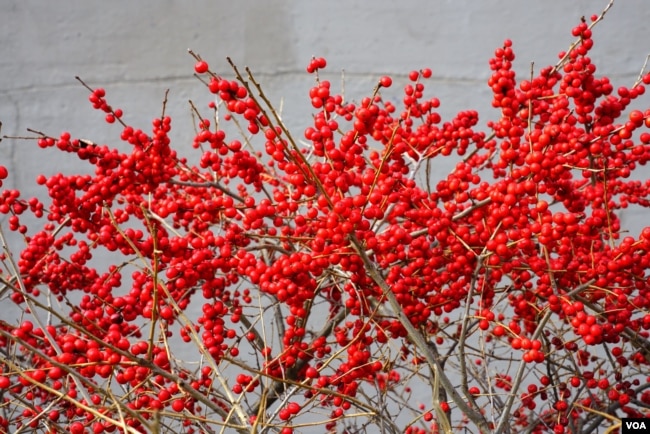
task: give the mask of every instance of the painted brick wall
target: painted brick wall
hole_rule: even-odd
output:
[[[275,102],[281,103],[287,124],[303,129],[309,120],[307,92],[313,81],[303,70],[312,55],[328,57],[329,67],[326,77],[338,86],[344,69],[346,97],[355,98],[370,92],[378,76],[388,73],[396,76],[395,96],[409,70],[429,66],[435,73],[428,90],[442,101],[441,111],[447,118],[460,109],[476,108],[490,117],[487,60],[505,38],[512,38],[517,55],[516,66],[519,73],[528,76],[532,60],[538,68],[555,62],[557,53],[571,43],[570,30],[581,16],[599,12],[606,4],[605,0],[544,1],[489,0],[405,1],[257,1],[193,1],[152,0],[99,2],[64,0],[56,2],[6,2],[0,17],[0,120],[6,135],[23,135],[29,127],[57,136],[62,130],[103,143],[116,143],[120,129],[103,124],[101,114],[93,111],[87,101],[87,91],[73,78],[78,75],[95,87],[106,87],[110,103],[124,109],[128,122],[147,130],[153,117],[159,114],[165,89],[171,89],[168,111],[174,116],[174,138],[177,146],[188,147],[191,139],[191,119],[186,101],[191,98],[202,108],[210,98],[193,75],[193,60],[187,53],[188,47],[201,54],[218,71],[228,72],[227,57],[254,70]],[[618,0],[596,32],[594,62],[620,84],[631,85],[650,50],[650,9],[644,0]],[[35,174],[78,169],[78,162],[60,153],[39,153],[31,142],[4,140],[0,149],[0,160],[16,174],[12,179],[16,186],[31,193]]]

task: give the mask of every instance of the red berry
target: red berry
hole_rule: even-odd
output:
[[[650,73],[648,73],[644,75],[642,79],[643,83],[647,85],[650,84]]]
[[[603,390],[607,389],[609,386],[609,381],[607,378],[603,378],[598,381],[598,387]]]
[[[80,422],[73,422],[73,423],[69,425],[68,430],[71,434],[84,434],[86,431],[84,425]]]
[[[295,402],[290,402],[289,404],[288,402],[287,408],[291,414],[296,415],[294,414],[298,414],[301,408],[299,404]]]
[[[646,132],[644,132],[639,136],[639,140],[644,144],[650,144],[650,133]]]
[[[291,418],[291,412],[286,408],[282,408],[284,409],[281,409],[278,415],[281,420],[285,421]]]
[[[391,77],[387,76],[384,76],[380,78],[379,82],[381,86],[387,88],[391,86],[392,85],[392,81]]]
[[[185,408],[185,404],[183,400],[181,399],[175,399],[172,403],[171,408],[176,412],[181,412]]]
[[[201,61],[197,61],[194,67],[195,68],[195,72],[199,74],[202,74],[207,72],[209,68],[209,66],[207,62],[203,60],[199,60]]]
[[[650,227],[646,227],[642,229],[641,234],[641,238],[646,239],[644,240],[650,241]]]
[[[164,319],[169,321],[170,320],[174,317],[174,311],[172,307],[168,306],[165,306],[161,308],[160,313],[160,317]]]
[[[644,117],[643,113],[639,110],[634,110],[629,113],[629,118],[632,123],[639,126],[643,123],[644,119]]]

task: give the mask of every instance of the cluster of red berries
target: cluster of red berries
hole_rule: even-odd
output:
[[[0,349],[9,357],[0,363],[1,406],[17,409],[0,416],[0,429],[36,428],[83,433],[151,431],[155,424],[184,432],[202,432],[207,423],[247,429],[265,424],[289,433],[304,415],[328,409],[326,430],[345,429],[349,412],[372,414],[363,423],[390,418],[370,396],[380,394],[401,407],[417,378],[431,373],[402,319],[387,300],[386,287],[411,325],[469,380],[456,397],[448,396],[439,405],[457,427],[477,422],[476,417],[458,414],[465,401],[492,430],[491,419],[534,432],[563,433],[571,424],[586,424],[595,413],[616,409],[631,417],[645,416],[650,394],[640,387],[650,362],[650,227],[635,237],[622,231],[619,211],[631,205],[650,207],[650,185],[630,176],[650,159],[650,110],[627,110],[650,83],[649,73],[632,86],[615,89],[607,77],[599,77],[588,55],[593,45],[590,25],[581,22],[572,32],[578,40],[555,66],[544,68],[533,79],[517,81],[512,43],[507,39],[490,60],[492,103],[501,116],[479,132],[477,111],[468,110],[443,123],[437,98],[426,98],[424,82],[432,76],[430,68],[409,73],[401,108],[381,95],[394,79],[381,76],[373,95],[348,102],[318,75],[308,97],[315,112],[302,137],[310,146],[301,147],[251,88],[253,79],[217,77],[199,57],[194,69],[217,100],[208,107],[226,111],[224,119],[247,127],[247,138],[231,139],[219,123],[200,119],[192,147],[202,150],[197,166],[177,154],[170,142],[171,118],[154,118],[151,134],[124,124],[122,111],[107,104],[104,89],[91,89],[90,103],[123,127],[120,137],[129,151],[72,138],[70,133],[40,138],[38,145],[72,153],[94,167],[94,175],[40,175],[36,182],[47,189],[48,200],[23,199],[17,190],[0,192],[0,213],[8,216],[8,229],[24,235],[26,246],[13,261],[3,253],[3,281],[27,319],[16,325],[0,322]],[[202,354],[200,369],[181,362],[168,340],[176,334]],[[431,187],[426,168],[431,160],[455,155],[454,170]],[[417,434],[439,426],[437,410],[421,406],[418,418],[405,431]],[[489,407],[495,388],[518,398],[511,415]],[[487,382],[466,365],[465,358],[481,347],[476,363],[498,370]],[[99,252],[115,252],[114,261],[103,270],[92,261]],[[40,231],[29,230],[22,218],[26,212],[46,221]],[[328,62],[313,57],[306,72],[323,74]],[[531,376],[523,382],[513,369],[523,363]],[[0,166],[0,181],[9,174]],[[47,322],[38,313],[49,309]]]

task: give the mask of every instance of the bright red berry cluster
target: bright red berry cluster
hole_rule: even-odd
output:
[[[632,175],[650,159],[650,110],[629,109],[650,83],[650,73],[629,87],[616,87],[596,69],[589,56],[594,20],[574,27],[575,42],[555,66],[543,67],[531,80],[516,79],[512,42],[507,39],[490,60],[492,104],[500,116],[481,131],[476,110],[463,111],[443,122],[438,98],[425,97],[425,81],[433,76],[430,68],[409,73],[401,104],[385,100],[381,90],[395,85],[392,77],[381,77],[373,94],[354,102],[337,93],[324,75],[326,59],[313,58],[306,70],[317,77],[308,97],[315,113],[300,138],[288,131],[250,71],[245,78],[233,64],[234,78],[218,77],[198,55],[194,69],[216,101],[209,104],[214,122],[200,116],[192,146],[200,152],[196,162],[179,155],[170,142],[171,119],[164,114],[154,119],[150,134],[124,123],[122,111],[108,106],[104,89],[89,89],[92,106],[105,113],[107,123],[120,123],[122,146],[101,145],[63,133],[58,138],[42,135],[37,144],[73,154],[93,167],[93,175],[40,175],[36,181],[47,190],[47,199],[23,198],[18,190],[1,190],[0,208],[9,229],[22,235],[26,246],[14,255],[1,254],[3,291],[25,314],[19,324],[0,322],[0,426],[3,431],[23,429],[76,433],[257,431],[263,428],[288,433],[317,417],[325,431],[354,430],[364,426],[414,433],[467,429],[478,432],[570,432],[607,423],[602,414],[615,418],[647,416],[650,351],[650,226],[637,236],[622,229],[620,212],[629,206],[649,207],[650,183]],[[445,158],[454,169],[443,179],[432,179],[430,161]],[[41,230],[27,228],[26,212],[43,222]],[[239,127],[242,134],[233,139],[230,126]],[[97,262],[99,255],[113,258],[109,264]],[[9,174],[0,166],[0,181]]]

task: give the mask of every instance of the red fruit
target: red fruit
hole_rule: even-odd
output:
[[[202,74],[207,72],[209,68],[209,66],[207,62],[203,60],[201,60],[196,62],[194,68],[195,68],[195,72],[199,74]]]
[[[2,179],[6,179],[8,175],[8,171],[6,168],[6,167],[0,165],[0,180]]]
[[[172,409],[176,412],[181,412],[184,410],[185,406],[185,404],[183,400],[181,399],[175,399],[172,403],[171,405]]]
[[[216,94],[219,92],[219,82],[215,77],[211,77],[208,87],[211,93]]]
[[[629,404],[631,399],[629,395],[625,394],[620,394],[618,401],[621,406],[624,406]]]
[[[160,317],[164,319],[169,321],[170,320],[174,317],[174,311],[172,307],[168,306],[165,306],[160,309]]]
[[[391,86],[392,84],[392,78],[388,76],[384,76],[380,78],[379,83],[381,86],[387,88]]]
[[[291,412],[286,408],[282,408],[284,409],[281,409],[278,415],[281,420],[285,421],[291,418]]]
[[[34,328],[34,326],[32,322],[26,320],[21,323],[20,328],[22,332],[27,334],[32,332]]]
[[[288,402],[287,408],[292,415],[298,414],[301,408],[299,404],[295,402],[290,402],[289,404]]]
[[[632,123],[639,126],[643,123],[644,119],[644,117],[643,113],[639,110],[634,110],[629,113],[629,118]]]
[[[647,132],[643,132],[639,137],[640,141],[644,144],[650,144],[650,133]]]
[[[609,386],[609,382],[607,378],[603,378],[598,381],[598,387],[603,390],[607,389]]]
[[[523,354],[522,358],[525,363],[531,363],[535,361],[536,354],[537,354],[535,350],[529,350]]]
[[[73,422],[73,423],[69,425],[68,429],[71,434],[84,434],[86,431],[83,424],[80,422]]]
[[[313,379],[318,377],[319,375],[319,373],[317,369],[313,367],[309,366],[305,372],[306,377],[309,378]]]
[[[494,327],[493,332],[494,335],[500,337],[506,334],[506,330],[503,326],[499,325],[498,325]]]

